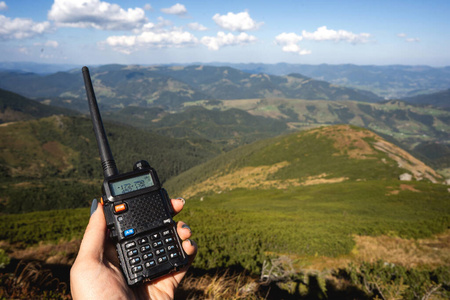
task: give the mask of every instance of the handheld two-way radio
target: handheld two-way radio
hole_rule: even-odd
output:
[[[102,195],[103,207],[107,226],[110,231],[110,236],[114,242],[123,273],[129,286],[152,280],[178,270],[188,264],[188,258],[182,247],[182,242],[176,231],[176,224],[172,219],[173,209],[166,191],[161,186],[156,172],[147,161],[141,160],[134,164],[133,171],[119,174],[109,146],[98,107],[88,68],[83,66],[82,70],[94,131],[96,136],[104,177],[102,188]]]

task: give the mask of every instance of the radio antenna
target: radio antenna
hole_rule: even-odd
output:
[[[119,173],[116,166],[106,135],[101,117],[98,106],[90,76],[89,70],[85,65],[82,70],[85,86],[87,97],[89,104],[90,113],[96,138],[104,176],[106,178]]]

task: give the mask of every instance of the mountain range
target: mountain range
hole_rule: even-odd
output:
[[[400,101],[379,102],[373,103],[350,101],[310,100],[267,98],[265,99],[216,100],[201,100],[183,103],[183,109],[175,113],[159,107],[146,108],[135,106],[128,106],[118,110],[103,111],[104,105],[100,105],[105,120],[152,131],[160,135],[175,138],[180,138],[203,143],[207,141],[216,147],[215,151],[223,151],[264,138],[272,137],[295,130],[313,128],[319,126],[337,124],[349,124],[369,128],[418,155],[428,163],[440,169],[444,169],[450,166],[444,154],[449,150],[450,112],[429,106],[419,106]],[[0,100],[3,107],[0,112],[3,122],[20,121],[57,114],[73,115],[77,112],[53,107],[50,100],[41,101],[46,105],[0,89]],[[86,100],[78,99],[78,105],[87,110]],[[74,105],[73,101],[67,104]]]
[[[323,81],[319,81],[297,74],[292,74],[285,76],[276,76],[264,74],[252,74],[228,67],[194,66],[185,67],[181,66],[153,66],[149,67],[139,66],[108,65],[91,68],[91,74],[99,103],[106,109],[122,108],[131,105],[146,107],[151,106],[162,106],[168,109],[180,109],[185,102],[200,100],[262,98],[272,97],[317,100],[352,100],[370,102],[381,101],[380,97],[370,92],[337,86]],[[52,98],[56,98],[55,103],[70,107],[86,97],[80,70],[73,70],[69,72],[60,72],[48,75],[41,75],[33,73],[23,73],[4,71],[0,73],[0,88],[15,92],[30,98],[43,98],[54,103]]]
[[[421,66],[395,65],[375,66],[377,65],[362,65],[346,64],[336,65],[324,64],[316,65],[280,63],[276,64],[262,64],[258,63],[242,64],[218,63],[212,63],[213,65],[222,66],[227,66],[251,73],[264,73],[282,76],[292,73],[299,73],[318,80],[323,80],[337,85],[351,87],[370,91],[386,99],[398,99],[415,96],[421,94],[427,94],[447,90],[450,86],[450,66],[441,67]]]
[[[294,73],[301,74],[319,80],[323,80],[334,84],[366,90],[370,91],[386,99],[398,99],[447,90],[450,86],[450,66],[440,67],[405,65],[365,65],[343,64],[337,65],[323,64],[315,65],[280,63],[273,64],[253,63],[228,63],[214,62],[209,64],[201,63],[192,63],[189,65],[203,65],[229,67],[253,74],[268,74],[272,75],[283,76]],[[75,68],[80,69],[82,66],[54,64],[44,64],[20,62],[0,62],[0,71],[9,71],[25,73],[34,73],[42,75],[60,72],[67,72],[71,69]]]

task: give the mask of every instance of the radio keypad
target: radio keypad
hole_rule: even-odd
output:
[[[138,273],[144,270],[143,267],[147,269],[154,267],[159,264],[167,263],[171,259],[177,259],[180,255],[178,246],[174,244],[175,239],[171,230],[166,229],[160,232],[154,233],[148,236],[140,237],[132,241],[125,243],[124,247],[127,251],[128,261],[133,273]],[[144,265],[140,264],[144,262]]]

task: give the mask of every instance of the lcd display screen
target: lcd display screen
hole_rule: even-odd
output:
[[[124,194],[140,190],[146,188],[152,187],[154,184],[153,180],[150,174],[146,174],[144,175],[143,175],[127,179],[111,183],[110,184],[110,188],[112,196],[115,196]]]

